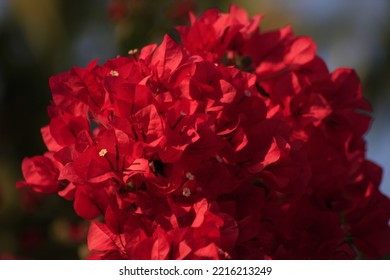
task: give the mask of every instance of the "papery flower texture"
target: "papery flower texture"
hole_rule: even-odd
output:
[[[365,142],[363,137],[370,125],[370,105],[363,96],[359,79],[353,70],[343,68],[330,73],[322,59],[316,55],[316,44],[308,37],[294,35],[290,27],[264,33],[259,30],[260,16],[249,18],[245,11],[233,5],[227,14],[212,8],[197,18],[191,14],[191,26],[177,27],[181,40],[179,44],[166,35],[160,45],[152,44],[125,57],[118,56],[100,66],[94,61],[85,68],[76,67],[50,78],[52,101],[48,109],[51,122],[40,130],[48,150],[44,155],[24,159],[22,169],[25,180],[16,185],[42,193],[56,193],[65,199],[74,201],[74,210],[80,217],[91,221],[88,236],[89,259],[329,259],[382,258],[390,253],[390,200],[380,192],[381,168],[365,158]]]

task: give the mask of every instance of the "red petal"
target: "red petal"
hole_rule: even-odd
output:
[[[91,251],[100,251],[117,250],[118,248],[114,242],[112,241],[116,239],[116,237],[108,228],[105,224],[98,222],[92,222],[89,228],[87,244],[88,244],[88,249]]]
[[[295,40],[291,46],[289,51],[285,57],[283,61],[287,64],[285,65],[297,66],[305,64],[314,59],[314,58],[316,54],[316,46],[314,42],[308,37],[300,37]]]

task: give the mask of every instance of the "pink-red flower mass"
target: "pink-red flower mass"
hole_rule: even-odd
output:
[[[51,77],[52,102],[49,108],[50,123],[41,130],[48,151],[43,155],[24,159],[22,166],[25,182],[18,182],[19,187],[27,186],[39,193],[56,193],[66,199],[74,201],[74,210],[81,217],[91,221],[88,236],[89,259],[331,259],[382,258],[390,253],[390,200],[379,191],[382,169],[365,158],[365,142],[363,137],[370,124],[370,104],[363,98],[360,80],[352,69],[338,69],[331,74],[322,59],[316,55],[316,46],[310,38],[294,35],[290,27],[264,33],[259,30],[260,15],[250,19],[244,10],[232,5],[228,14],[215,9],[207,11],[198,18],[191,14],[191,26],[178,26],[182,44],[166,36],[160,45],[153,44],[132,52],[126,57],[116,57],[101,66],[92,61],[86,68],[74,67],[68,72]]]

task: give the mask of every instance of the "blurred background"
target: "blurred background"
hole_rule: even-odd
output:
[[[38,195],[28,190],[16,191],[15,182],[22,179],[20,167],[23,157],[44,154],[45,150],[40,133],[40,128],[49,122],[46,111],[50,98],[48,80],[51,75],[69,70],[72,66],[84,66],[97,57],[102,62],[117,55],[126,55],[128,50],[141,47],[147,44],[160,41],[165,33],[175,36],[174,25],[188,24],[188,11],[193,10],[197,15],[211,7],[217,7],[226,12],[230,3],[234,3],[246,9],[250,15],[265,14],[261,27],[263,31],[291,24],[296,34],[311,36],[317,43],[319,52],[331,70],[341,67],[355,68],[362,80],[365,95],[374,106],[374,122],[366,138],[368,142],[367,157],[384,167],[384,175],[381,190],[390,196],[390,147],[389,143],[390,133],[390,1],[386,0],[271,0],[212,1],[200,0],[82,0],[0,0],[0,259],[72,259],[85,258],[87,251],[85,245],[87,225],[74,214],[71,203],[55,196]]]

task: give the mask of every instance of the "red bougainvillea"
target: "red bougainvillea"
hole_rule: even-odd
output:
[[[17,183],[19,187],[27,186],[39,193],[56,193],[66,199],[74,201],[74,210],[81,217],[91,221],[88,236],[89,259],[333,259],[380,258],[390,253],[390,200],[378,190],[381,178],[381,168],[366,159],[364,135],[370,124],[370,105],[363,97],[359,79],[352,69],[339,69],[330,74],[323,60],[316,55],[316,46],[310,38],[294,35],[290,27],[264,33],[259,31],[260,15],[249,19],[246,12],[232,5],[228,14],[215,10],[208,10],[198,18],[191,14],[191,26],[179,26],[181,44],[166,35],[161,44],[147,46],[138,51],[131,51],[129,56],[113,58],[100,66],[94,61],[85,68],[75,67],[68,72],[51,77],[50,84],[53,100],[48,110],[51,122],[41,130],[48,152],[43,155],[24,159],[22,169],[25,181]]]

